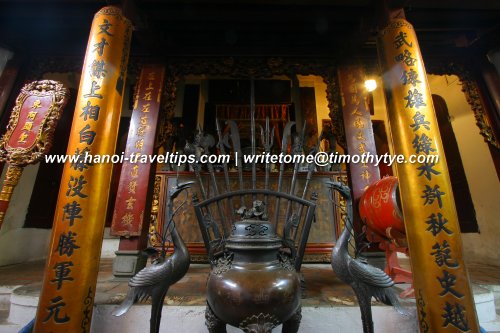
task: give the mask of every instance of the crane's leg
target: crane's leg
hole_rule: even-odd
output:
[[[206,310],[205,312],[205,316],[206,320],[205,323],[208,329],[209,333],[226,333],[226,323],[225,323],[218,318],[212,310],[208,303],[207,304]]]
[[[301,313],[301,306],[299,306],[299,307],[295,313],[287,321],[283,323],[282,332],[283,333],[296,333],[298,332],[302,316]]]
[[[361,314],[363,329],[363,333],[374,333],[374,328],[372,319],[371,304],[371,295],[364,290],[356,288],[353,288],[354,291],[358,300],[359,305]]]
[[[152,299],[152,305],[150,323],[150,333],[159,333],[159,331],[161,320],[161,314],[165,297],[167,293],[168,289],[162,292],[156,293],[153,292]]]

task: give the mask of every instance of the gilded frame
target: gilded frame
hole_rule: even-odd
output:
[[[55,129],[58,121],[69,96],[69,90],[63,87],[62,83],[50,80],[43,80],[41,81],[34,81],[23,86],[20,93],[17,98],[8,123],[6,132],[0,141],[0,161],[5,162],[17,166],[23,166],[37,162],[50,150]],[[33,96],[42,96],[46,97],[47,95],[51,97],[52,101],[47,112],[42,120],[33,144],[29,147],[25,148],[17,147],[10,147],[9,141],[19,122],[21,110],[27,98]]]

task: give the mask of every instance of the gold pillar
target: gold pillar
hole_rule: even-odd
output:
[[[462,254],[462,246],[456,210],[446,162],[431,96],[422,59],[415,32],[411,24],[403,19],[393,19],[380,34],[380,56],[384,71],[384,83],[388,105],[388,116],[396,154],[403,154],[408,162],[411,154],[423,157],[433,155],[439,156],[439,160],[416,163],[397,163],[397,171],[410,253],[419,322],[421,332],[479,332],[478,324],[471,290]]]
[[[49,255],[46,266],[44,280],[36,317],[34,332],[89,332],[92,314],[109,190],[112,168],[111,163],[102,163],[95,158],[104,155],[114,153],[121,110],[124,85],[130,45],[131,25],[118,8],[110,6],[102,9],[96,14],[93,21],[86,53],[67,152],[68,155],[79,156],[73,161],[65,164],[56,208]]]

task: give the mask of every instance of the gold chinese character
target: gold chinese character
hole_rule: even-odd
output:
[[[147,125],[148,119],[147,115],[143,116],[141,116],[140,121],[141,125]]]
[[[31,130],[33,126],[33,122],[26,122],[23,127],[22,130],[24,130],[31,131]]]
[[[352,94],[351,97],[351,103],[357,106],[360,104],[360,100],[358,95],[356,94]]]
[[[144,145],[144,141],[145,140],[141,139],[137,141],[136,140],[135,146],[137,149],[142,150]]]
[[[121,221],[123,225],[127,226],[131,226],[133,221],[134,221],[134,216],[129,212],[128,212],[122,217]]]
[[[365,143],[361,142],[358,146],[357,148],[360,153],[362,154],[367,153],[367,152],[366,148]]]
[[[155,80],[155,72],[149,72],[148,75],[148,80],[152,80],[151,81]]]
[[[38,99],[34,101],[32,106],[30,107],[33,109],[41,108],[41,101]]]
[[[134,194],[136,193],[137,181],[133,180],[128,183],[128,193]]]
[[[357,94],[358,90],[357,92],[357,87],[355,83],[351,83],[353,84],[349,85],[348,89],[349,93],[356,94]]]
[[[131,177],[135,177],[134,178],[138,177],[138,167],[139,169],[138,165],[134,165],[132,168],[131,174],[130,172]]]
[[[149,107],[150,107],[150,103],[146,103],[148,104],[143,104],[142,106],[142,110],[140,110],[144,113],[146,113],[150,112]]]
[[[148,87],[146,87],[146,90],[152,90],[154,89],[153,82],[154,81],[148,81]]]
[[[144,136],[146,130],[146,126],[140,126],[137,130],[137,135],[140,136]]]
[[[362,141],[366,141],[365,136],[364,138],[364,133],[362,131],[358,131],[357,135],[356,136],[357,140]]]
[[[27,119],[34,120],[38,112],[36,111],[30,111],[29,113],[28,111]]]
[[[365,162],[363,163],[362,163],[361,167],[364,168],[368,168],[368,166],[366,162]]]
[[[351,114],[353,115],[362,116],[364,115],[359,111],[359,106],[356,106],[352,112]]]
[[[25,132],[22,132],[20,136],[19,135],[18,143],[25,143],[28,136],[29,135]]]
[[[147,91],[149,92],[145,92],[143,99],[149,101],[151,101],[152,97],[151,91]]]
[[[370,179],[371,175],[369,171],[368,170],[364,170],[361,174],[362,179],[366,180],[367,182]]]
[[[125,201],[127,205],[126,209],[131,210],[135,209],[134,208],[134,204],[136,200],[135,198],[131,197],[130,197]]]
[[[354,123],[354,126],[359,129],[364,128],[364,124],[361,118],[359,117],[357,117]]]

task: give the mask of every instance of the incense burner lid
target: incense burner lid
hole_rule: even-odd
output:
[[[268,222],[270,221],[262,221],[254,219],[248,219],[240,221],[234,223],[231,235],[227,240],[226,247],[230,250],[241,250],[245,249],[264,250],[279,249],[282,245],[281,238],[277,236],[273,225]]]

